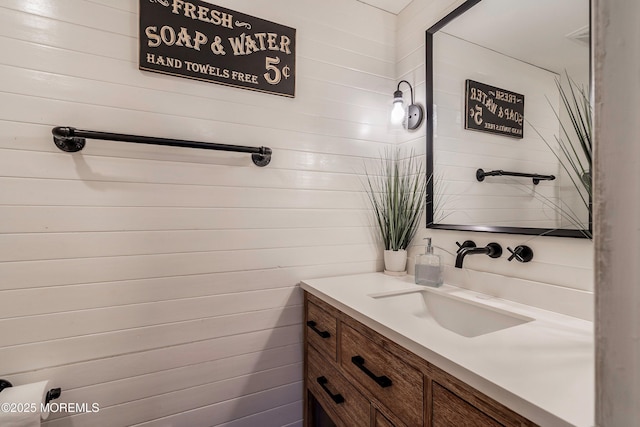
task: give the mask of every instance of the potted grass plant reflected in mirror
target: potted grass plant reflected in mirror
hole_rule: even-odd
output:
[[[426,194],[426,179],[424,165],[412,150],[407,157],[403,159],[401,150],[388,148],[382,154],[372,167],[365,167],[365,181],[364,186],[371,204],[377,231],[384,246],[385,273],[393,275],[401,275],[406,273],[407,250],[420,225]]]
[[[588,224],[584,221],[576,211],[560,203],[547,202],[563,217],[588,238],[592,239],[592,232],[590,226],[592,215],[592,144],[593,140],[592,126],[593,114],[589,92],[575,82],[565,70],[566,84],[556,77],[556,84],[561,102],[562,111],[554,111],[559,123],[559,135],[555,135],[555,141],[549,141],[534,127],[533,128],[554,154],[569,178],[588,214]],[[563,121],[561,112],[566,114],[567,119]],[[553,109],[553,104],[549,103]]]

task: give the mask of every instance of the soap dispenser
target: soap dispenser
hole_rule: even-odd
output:
[[[415,269],[415,283],[421,285],[433,287],[437,287],[441,286],[443,282],[442,265],[441,257],[433,252],[433,248],[431,245],[431,238],[425,238],[426,242],[425,254],[416,256]]]

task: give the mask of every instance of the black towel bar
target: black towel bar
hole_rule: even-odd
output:
[[[270,163],[272,151],[269,147],[255,147],[212,143],[172,139],[102,132],[94,131],[81,130],[70,127],[53,127],[52,132],[55,145],[61,150],[67,152],[76,152],[83,149],[87,139],[106,140],[135,143],[169,146],[236,152],[248,153],[252,154],[252,160],[255,165],[262,167]]]
[[[545,175],[525,173],[515,172],[510,172],[502,170],[497,170],[485,172],[483,169],[477,169],[476,174],[476,179],[481,182],[484,181],[485,176],[506,176],[527,177],[533,179],[533,184],[536,185],[543,180],[555,180],[555,175]]]

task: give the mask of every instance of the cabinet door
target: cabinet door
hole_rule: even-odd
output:
[[[435,382],[433,382],[432,401],[431,411],[432,409],[431,427],[499,427],[503,425],[458,396],[448,390]]]
[[[386,418],[383,414],[376,410],[374,416],[374,427],[395,427],[393,423]]]
[[[307,391],[307,403],[308,407],[305,421],[304,426],[309,427],[337,427],[333,420],[331,419],[329,415],[310,391]]]

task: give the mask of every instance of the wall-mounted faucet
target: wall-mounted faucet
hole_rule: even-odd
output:
[[[502,247],[497,243],[493,242],[484,247],[477,247],[469,245],[463,245],[459,247],[456,258],[455,267],[458,268],[462,268],[464,259],[467,255],[476,254],[485,254],[492,258],[499,258],[502,254]]]

